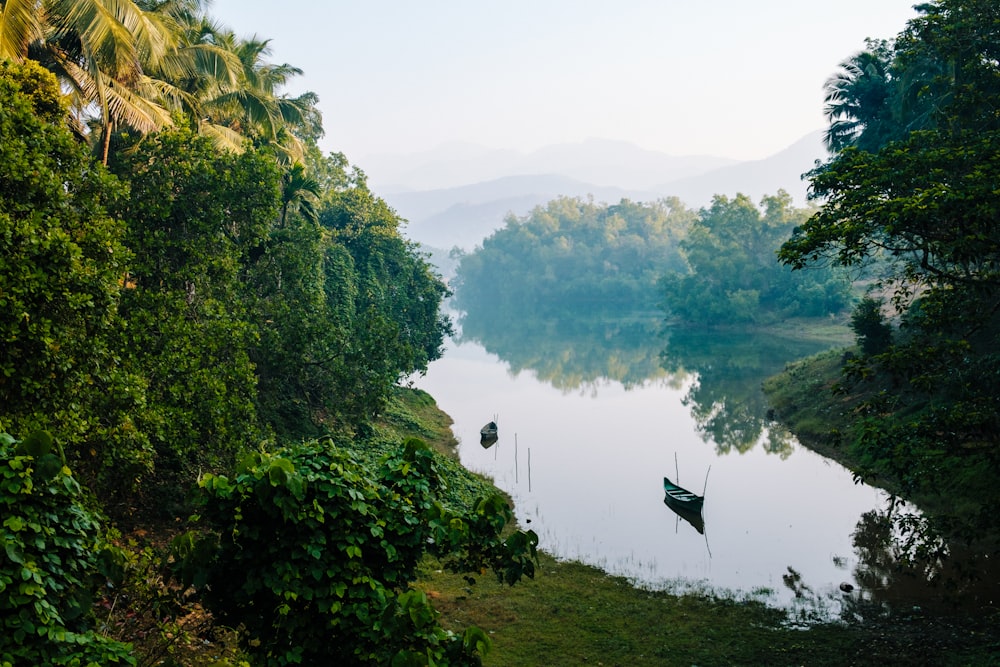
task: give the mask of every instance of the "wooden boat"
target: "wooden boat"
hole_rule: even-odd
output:
[[[700,512],[703,506],[704,498],[673,483],[668,478],[664,477],[663,480],[666,497],[677,503],[681,507]]]
[[[488,448],[498,441],[498,428],[495,421],[491,421],[482,427],[481,432],[481,444],[484,448]]]
[[[691,524],[699,533],[704,534],[704,521],[702,513],[704,498],[673,483],[668,478],[663,477],[665,495],[664,503],[681,518]]]

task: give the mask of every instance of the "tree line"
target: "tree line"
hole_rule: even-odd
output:
[[[509,215],[504,226],[472,253],[461,255],[454,283],[456,306],[480,321],[497,311],[516,316],[551,316],[561,313],[619,315],[636,311],[665,310],[670,320],[681,325],[763,325],[788,317],[820,317],[843,310],[850,303],[849,283],[844,272],[826,267],[798,273],[776,262],[776,253],[795,228],[807,219],[811,210],[794,208],[786,192],[763,198],[762,209],[744,195],[715,197],[711,205],[699,211],[688,209],[676,197],[646,204],[626,200],[610,205],[577,198],[559,198],[520,217]]]

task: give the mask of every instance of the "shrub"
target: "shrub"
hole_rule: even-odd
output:
[[[104,584],[114,562],[112,549],[104,542],[99,521],[84,505],[81,488],[62,459],[61,450],[54,452],[52,438],[43,432],[36,432],[22,442],[0,432],[0,534],[4,548],[0,556],[0,665],[85,665],[136,664],[129,655],[130,645],[109,640],[94,632],[91,608],[94,593]]]
[[[856,336],[857,341],[863,353],[867,356],[877,355],[886,351],[892,343],[892,327],[885,319],[882,309],[882,301],[869,297],[864,297],[855,307],[852,313],[850,325]]]
[[[245,647],[262,664],[479,664],[479,655],[490,646],[484,633],[473,627],[460,636],[442,629],[425,595],[409,588],[420,560],[427,551],[455,554],[456,567],[491,567],[500,578],[511,583],[533,574],[537,535],[516,531],[504,541],[500,536],[511,517],[510,508],[498,500],[482,501],[467,517],[442,507],[437,501],[438,481],[434,454],[419,440],[411,439],[376,465],[363,465],[352,454],[328,441],[312,441],[272,453],[257,452],[243,460],[232,479],[206,474],[201,481],[206,517],[219,533],[196,538],[191,532],[175,540],[183,581],[203,588],[210,608],[224,621],[244,628]]]

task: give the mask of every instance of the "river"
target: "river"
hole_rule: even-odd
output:
[[[645,587],[676,590],[700,589],[756,599],[798,611],[801,616],[826,618],[843,612],[844,603],[862,594],[871,568],[861,561],[855,539],[865,518],[884,516],[891,500],[883,491],[855,482],[849,471],[799,445],[782,427],[768,422],[759,382],[789,361],[823,349],[823,345],[765,337],[677,334],[664,341],[649,321],[632,327],[604,324],[592,329],[541,325],[478,340],[467,334],[449,342],[445,352],[415,384],[430,393],[453,419],[463,465],[488,476],[513,498],[518,522],[538,533],[541,548],[557,557],[589,563]],[[705,496],[703,534],[664,505],[663,476]],[[479,427],[495,417],[499,427],[499,441],[487,449],[479,444]]]

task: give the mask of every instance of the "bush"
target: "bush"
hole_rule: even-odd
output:
[[[869,297],[864,297],[855,307],[852,313],[850,325],[856,336],[857,342],[865,356],[872,356],[885,352],[892,343],[892,329],[882,313],[882,301]]]
[[[105,582],[114,562],[112,549],[104,542],[99,521],[83,504],[81,488],[59,454],[54,452],[51,436],[37,431],[21,443],[5,433],[0,433],[0,532],[4,549],[0,557],[0,665],[85,665],[136,664],[129,655],[130,645],[109,640],[95,633],[90,612],[94,594]]]
[[[273,453],[257,452],[244,459],[233,478],[205,474],[202,480],[206,518],[219,532],[214,535],[183,534],[175,543],[184,583],[203,588],[211,611],[233,626],[243,626],[245,648],[263,665],[314,664],[479,664],[479,655],[490,646],[484,633],[473,627],[460,636],[442,629],[425,595],[408,587],[425,552],[454,554],[456,567],[491,567],[500,578],[511,583],[533,574],[537,535],[516,531],[504,541],[499,537],[511,518],[510,507],[498,500],[482,501],[467,517],[444,508],[437,502],[438,484],[435,456],[420,440],[411,439],[376,465],[362,465],[353,455],[327,441],[308,442]]]

